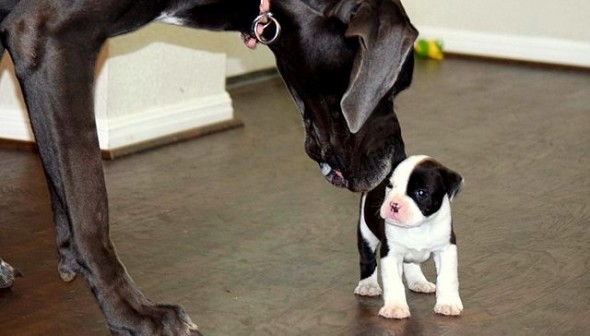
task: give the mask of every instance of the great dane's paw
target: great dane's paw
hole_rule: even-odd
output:
[[[379,284],[373,281],[365,281],[368,279],[365,279],[360,281],[354,291],[355,295],[366,296],[378,296],[382,294],[382,290],[379,285]]]
[[[118,330],[110,329],[110,332],[112,336],[131,336],[136,334],[126,330]],[[193,336],[205,336],[199,330],[195,329],[196,330],[191,330],[189,334],[186,335]]]
[[[411,316],[409,308],[406,304],[389,304],[391,305],[386,305],[381,308],[379,312],[380,316],[390,319],[403,319],[408,318]]]
[[[0,259],[0,288],[10,288],[14,282],[15,278],[18,277],[22,277],[22,273],[17,269],[13,268],[12,266]]]
[[[419,293],[434,293],[436,290],[436,285],[433,283],[426,281],[418,281],[416,282],[410,283],[409,282],[408,287],[411,291]]]
[[[449,300],[437,300],[437,303],[435,305],[434,310],[436,313],[448,316],[456,316],[460,315],[463,310],[463,306],[460,298]]]
[[[70,258],[61,257],[58,263],[58,272],[62,281],[69,282],[73,281],[76,276],[80,271],[80,267],[78,263],[74,260]]]
[[[112,334],[124,336],[139,335],[179,336],[202,336],[198,329],[197,325],[193,323],[187,313],[180,306],[160,304],[158,305],[145,305],[133,312],[130,316],[126,316],[126,321],[122,321],[121,316],[117,316],[117,321],[123,323],[109,324]]]

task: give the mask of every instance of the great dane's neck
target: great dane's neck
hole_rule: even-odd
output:
[[[196,28],[218,31],[232,31],[249,32],[253,20],[259,13],[260,0],[203,0],[189,1],[173,1],[163,10],[162,14],[179,19],[180,24]],[[342,0],[269,0],[271,12],[277,13],[281,16],[286,14],[291,15],[295,14],[299,17],[302,15],[321,16],[329,8]]]
[[[170,5],[165,7],[160,15],[166,15],[177,19],[179,24],[195,28],[217,31],[235,31],[248,32],[254,19],[259,13],[260,0],[198,0],[196,1],[172,1]]]

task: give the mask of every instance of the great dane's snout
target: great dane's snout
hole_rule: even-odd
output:
[[[398,204],[400,203],[395,202],[391,202],[390,205],[391,209],[394,213],[398,213],[401,208],[402,207]]]

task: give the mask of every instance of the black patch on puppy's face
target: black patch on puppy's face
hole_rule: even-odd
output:
[[[429,159],[417,164],[410,176],[406,193],[409,197],[413,199],[423,215],[427,217],[437,212],[441,207],[445,194],[451,199],[459,192],[463,179],[459,174],[451,170],[434,160]]]

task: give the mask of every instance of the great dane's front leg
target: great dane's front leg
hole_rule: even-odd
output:
[[[70,220],[66,211],[61,205],[60,199],[57,191],[51,183],[48,187],[49,187],[52,203],[54,215],[54,220],[56,227],[56,244],[58,252],[58,272],[62,280],[68,282],[73,280],[80,271],[80,266],[76,260],[76,251],[74,247]]]
[[[65,281],[70,281],[74,279],[80,268],[75,259],[75,256],[71,246],[70,231],[70,226],[69,219],[67,215],[60,206],[55,206],[60,202],[56,199],[57,195],[52,185],[48,185],[52,200],[57,200],[53,202],[54,221],[56,225],[56,238],[59,257],[58,271],[61,278]],[[5,48],[2,41],[0,39],[0,61],[4,53]],[[0,19],[5,20],[2,16]]]
[[[65,8],[62,1],[23,0],[22,6],[14,10],[0,27],[1,36],[12,56],[18,77],[22,87],[51,194],[58,227],[58,241],[62,240],[75,260],[100,305],[112,332],[117,335],[199,335],[196,327],[185,312],[178,306],[153,304],[139,291],[119,260],[109,237],[108,209],[106,190],[99,149],[93,110],[93,87],[94,67],[99,50],[109,32],[101,30],[101,23],[84,16],[90,13],[98,20],[104,20],[107,13],[101,13],[99,2],[89,1],[87,6],[71,0]],[[114,2],[106,1],[108,14],[114,15],[115,6],[119,5],[128,10],[132,1],[119,0]]]

